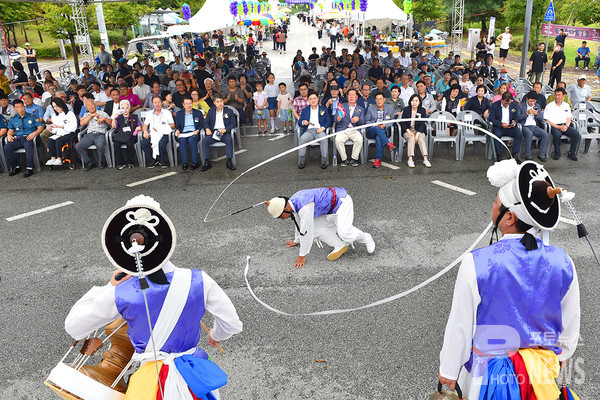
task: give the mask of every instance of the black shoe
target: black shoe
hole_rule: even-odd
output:
[[[159,164],[163,170],[164,169],[165,169],[169,167],[169,166],[168,162],[167,164],[159,163]]]
[[[88,163],[88,165],[84,167],[84,171],[89,171],[94,168],[96,167],[96,165],[92,163]]]
[[[117,166],[117,170],[121,170],[125,168],[127,166],[124,164],[119,165]]]
[[[21,171],[20,167],[15,167],[17,168],[13,168],[9,174],[9,176],[14,176],[20,173]]]
[[[99,162],[98,165],[98,169],[101,170],[105,168],[105,167],[102,162]]]
[[[28,177],[32,176],[34,172],[33,173],[33,169],[27,169],[25,173],[22,175],[27,178]]]
[[[344,160],[342,161],[341,161],[339,165],[342,167],[344,167],[348,166],[348,160]]]
[[[533,157],[531,156],[527,156],[526,159],[528,161],[533,161]]]
[[[326,162],[322,162],[321,165],[321,169],[325,169],[327,168],[327,164]]]
[[[538,155],[538,159],[542,162],[546,162],[547,160],[547,158],[546,157],[542,155]]]
[[[231,159],[227,159],[226,164],[226,168],[228,168],[230,170],[235,170],[236,168],[233,164]]]
[[[351,165],[354,167],[358,167],[360,165],[358,161],[358,160],[351,159]]]
[[[129,164],[126,166],[130,169],[133,169],[134,168],[134,164]]]
[[[160,165],[159,161],[157,160],[151,160],[149,165],[146,167],[150,169],[157,167],[156,166]]]
[[[182,166],[182,170],[188,170],[189,166],[188,168],[188,164],[183,164]]]
[[[304,169],[305,168],[305,164],[304,162],[300,162],[298,165],[299,170],[300,169]]]
[[[502,159],[503,159],[501,155],[498,155],[497,154],[496,159],[497,162],[502,161]]]
[[[195,170],[199,168],[199,163],[193,163],[190,169],[191,170]]]
[[[512,156],[517,163],[517,164],[521,164],[521,161],[518,155],[518,153],[513,153]]]
[[[578,159],[576,155],[571,153],[568,153],[567,156],[568,159],[575,161],[579,160]]]
[[[210,162],[208,161],[206,161],[201,169],[202,172],[203,170],[203,172],[208,170],[212,168],[212,166]]]
[[[556,154],[556,152],[552,158],[555,160],[559,160],[560,158],[560,154]]]

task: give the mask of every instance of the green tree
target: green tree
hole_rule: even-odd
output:
[[[488,28],[487,27],[487,23],[490,17],[494,16],[498,17],[500,13],[496,12],[490,13],[493,11],[499,10],[502,6],[502,0],[465,0],[465,16],[475,15],[474,16],[469,18],[473,20],[477,20],[481,22],[481,33],[487,35]],[[482,14],[480,15],[476,15],[477,14]]]
[[[127,32],[130,26],[139,24],[140,17],[149,12],[153,11],[155,8],[153,5],[137,3],[127,3],[115,2],[113,3],[105,3],[103,7],[105,16],[105,20],[107,24],[113,24],[122,29],[123,41],[124,46],[128,43]]]
[[[596,24],[600,22],[600,5],[597,1],[581,0],[575,0],[567,2],[561,2],[555,5],[556,13],[562,23],[563,21],[565,25],[576,24],[576,20],[579,24],[588,25]]]
[[[532,18],[531,22],[530,41],[530,47],[533,48],[540,38],[541,26],[544,22],[544,15],[549,3],[549,0],[533,0]],[[526,1],[520,0],[506,0],[504,3],[504,9],[502,14],[510,25],[519,26],[523,26],[526,6]]]
[[[75,41],[76,30],[75,25],[72,19],[72,9],[70,5],[44,4],[44,16],[46,19],[40,29],[48,33],[53,37],[57,39],[65,39],[70,41],[75,66],[76,74],[79,75],[79,62],[77,48]],[[93,6],[88,6],[86,9],[86,14],[89,25],[95,25],[95,12]]]
[[[414,0],[412,7],[412,13],[414,21],[432,21],[437,20],[447,15],[447,7],[443,0]],[[403,0],[393,0],[399,7],[403,9]]]
[[[37,16],[31,10],[38,10],[33,3],[13,2],[0,2],[0,19],[3,24],[10,22],[14,22],[34,19]],[[8,42],[18,44],[15,31],[16,24],[9,24],[11,25],[3,25],[5,35]],[[10,37],[11,33],[13,37],[12,42]]]

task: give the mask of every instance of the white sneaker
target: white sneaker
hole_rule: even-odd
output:
[[[54,159],[50,159],[44,164],[47,166],[53,166],[54,164]]]
[[[348,246],[347,245],[339,248],[334,248],[334,249],[327,257],[327,258],[329,261],[333,261],[337,259],[348,250]]]
[[[428,161],[430,160],[425,160],[427,161],[423,161],[423,164],[428,168],[430,168],[432,166],[430,162]]]
[[[410,168],[415,168],[415,164],[413,160],[409,160],[407,163]]]
[[[271,129],[270,133],[273,134],[275,133],[275,128],[271,128]]]
[[[54,161],[53,165],[56,166],[61,166],[63,164],[61,159],[60,158],[56,158]]]
[[[598,79],[597,79],[593,81],[595,82],[593,83],[600,83],[600,80]]]
[[[365,244],[366,244],[367,252],[370,254],[374,252],[375,250],[375,243],[371,235],[367,233],[365,233],[366,237]]]
[[[575,70],[579,70],[579,67],[575,67]]]

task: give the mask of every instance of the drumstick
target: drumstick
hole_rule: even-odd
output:
[[[203,322],[201,320],[201,324],[202,328],[206,331],[207,334],[211,333],[209,331]],[[224,351],[218,342],[217,341],[216,346],[220,351],[222,353],[224,353]]]

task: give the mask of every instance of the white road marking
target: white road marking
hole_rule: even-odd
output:
[[[271,141],[275,141],[283,138],[289,135],[283,134],[278,134],[278,135],[268,140]]]
[[[73,204],[73,202],[71,201],[67,201],[62,203],[46,207],[36,210],[21,214],[11,217],[5,219],[8,221],[13,221],[24,218],[41,213],[59,208],[69,205]]]
[[[576,226],[578,225],[576,221],[563,217],[559,217],[559,221],[562,222]]]
[[[141,185],[150,182],[160,179],[175,175],[178,173],[174,171],[173,171],[150,178],[135,182],[125,185],[128,187],[133,187]]]
[[[476,194],[476,192],[475,192],[452,185],[438,180],[435,180],[430,182],[434,184],[452,190],[468,195],[472,196]]]
[[[397,170],[401,168],[399,167],[385,162],[381,162],[381,166],[383,166],[389,168],[393,170]],[[376,160],[372,159],[368,161],[370,162],[374,162]]]
[[[220,161],[225,159],[226,157],[227,156],[222,156],[215,159],[211,159],[211,161]],[[247,151],[247,149],[242,149],[235,152],[236,155],[243,153]]]

